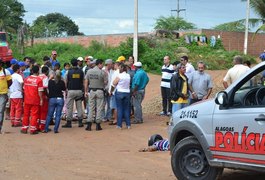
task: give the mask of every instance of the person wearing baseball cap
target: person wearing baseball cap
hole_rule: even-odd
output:
[[[84,60],[85,62],[85,64],[83,68],[82,69],[84,73],[84,77],[86,75],[87,71],[91,68],[90,65],[91,67],[90,63],[93,61],[93,57],[91,56],[86,56]],[[89,110],[89,107],[87,105],[88,99],[86,96],[84,100],[83,102],[84,102],[85,113],[88,117]]]
[[[97,59],[93,59],[95,60],[90,61],[90,69],[94,68],[96,65],[96,63]]]
[[[143,123],[142,105],[141,104],[144,98],[145,94],[145,88],[149,81],[149,78],[147,74],[142,68],[142,63],[138,61],[139,62],[134,63],[134,64],[136,71],[132,81],[132,99],[134,108],[134,112],[135,120],[131,123],[134,124],[138,124]]]
[[[22,61],[21,61],[19,62],[18,63],[18,64],[20,67],[25,66],[27,65]]]
[[[84,74],[84,76],[89,69],[90,69],[90,64],[92,60],[93,62],[93,57],[91,56],[86,56],[84,62],[85,60],[85,64],[87,64],[83,67],[82,71],[83,69]]]
[[[78,60],[78,64],[77,67],[81,69],[83,69],[83,61],[84,61],[83,57],[78,57],[77,60]]]
[[[12,75],[14,73],[13,66],[19,62],[17,60],[13,58],[12,60],[11,58],[10,65],[12,65],[8,68],[7,69],[10,73]]]
[[[54,50],[53,50],[51,55],[50,62],[52,66],[52,70],[53,69],[55,64],[60,62],[59,61],[57,58],[57,52]]]
[[[118,62],[123,62],[127,59],[123,56],[119,56],[117,60],[115,61]]]

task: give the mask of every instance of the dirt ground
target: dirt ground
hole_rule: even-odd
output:
[[[20,134],[19,128],[11,128],[9,120],[4,120],[4,134],[0,135],[0,180],[14,180],[48,179],[52,180],[93,179],[127,180],[134,179],[143,179],[147,180],[151,179],[166,180],[176,179],[171,169],[169,152],[164,152],[142,153],[138,152],[139,149],[147,146],[147,140],[153,134],[158,133],[167,139],[167,128],[166,123],[169,117],[162,117],[155,115],[161,111],[160,87],[160,76],[156,75],[149,75],[150,79],[146,92],[146,96],[143,104],[144,108],[144,124],[132,125],[132,129],[129,130],[125,129],[119,130],[112,126],[110,126],[106,123],[102,123],[103,130],[98,132],[94,130],[95,126],[92,127],[94,131],[88,132],[83,128],[78,128],[77,124],[73,124],[73,128],[69,129],[59,129],[60,133],[58,134],[51,133],[34,135],[24,134]],[[246,180],[254,177],[254,179],[264,179],[264,174],[249,172],[230,170],[225,170],[222,179],[235,179]],[[221,79],[224,75],[225,71],[208,71],[212,76],[215,83],[214,95],[216,91],[222,89]]]

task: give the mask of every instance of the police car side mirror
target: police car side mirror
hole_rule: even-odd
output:
[[[215,99],[215,103],[219,105],[227,105],[228,103],[228,96],[226,92],[224,91],[222,91],[218,93]]]

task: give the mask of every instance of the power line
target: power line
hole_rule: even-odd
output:
[[[179,4],[179,0],[177,0],[177,9],[173,10],[170,11],[176,11],[177,13],[177,18],[179,18],[179,13],[182,11],[186,11],[186,9],[180,9]]]

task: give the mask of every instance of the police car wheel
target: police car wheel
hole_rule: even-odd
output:
[[[221,176],[222,172],[222,169],[213,167],[212,168],[209,164],[202,148],[198,141],[194,136],[190,136],[190,137],[185,138],[178,143],[173,149],[171,159],[171,163],[172,169],[175,175],[178,179],[189,179],[200,180],[209,179],[213,180],[216,179]]]
[[[162,136],[158,134],[155,134],[151,136],[148,141],[148,146],[152,146],[156,141],[163,140],[163,137]]]

